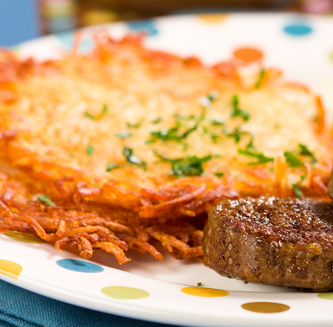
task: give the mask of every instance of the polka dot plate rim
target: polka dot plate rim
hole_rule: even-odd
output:
[[[46,296],[87,308],[108,313],[157,322],[189,326],[273,326],[327,326],[333,322],[330,312],[333,298],[330,294],[302,293],[278,287],[249,284],[221,277],[195,260],[180,262],[166,255],[164,262],[155,261],[147,255],[132,255],[133,261],[120,267],[109,254],[97,250],[91,261],[83,260],[71,252],[57,252],[51,244],[34,242],[33,238],[24,241],[24,235],[2,235],[0,237],[0,278],[21,287]],[[333,39],[328,37],[333,34],[333,18],[289,14],[223,13],[224,14],[174,16],[149,20],[134,24],[118,23],[102,26],[113,35],[119,36],[129,32],[146,31],[148,35],[145,42],[148,47],[174,52],[182,56],[196,55],[208,64],[229,59],[234,50],[241,48],[254,48],[264,53],[264,63],[281,69],[288,78],[308,85],[323,97],[326,107],[333,112]],[[60,35],[53,35],[21,44],[14,49],[20,56],[25,57],[32,55],[38,59],[52,58],[71,45],[74,33],[68,32]],[[101,26],[83,30],[85,37],[81,50],[88,51],[91,44],[88,34]]]

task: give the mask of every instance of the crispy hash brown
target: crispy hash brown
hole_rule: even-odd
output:
[[[37,195],[30,195],[27,189],[22,184],[8,178],[3,173],[0,177],[0,232],[9,231],[17,231],[35,234],[45,241],[53,243],[60,252],[62,247],[68,244],[73,248],[78,250],[81,257],[88,259],[93,255],[93,249],[102,249],[114,255],[120,264],[129,261],[124,252],[130,249],[143,253],[148,252],[160,261],[164,256],[155,248],[153,240],[158,241],[177,259],[182,259],[202,256],[203,227],[206,220],[206,217],[197,217],[195,222],[182,219],[167,224],[159,224],[152,220],[140,220],[137,213],[120,208],[108,208],[104,206],[92,207],[82,206],[79,210],[76,205],[56,206],[49,200],[45,200],[45,196]]]
[[[119,263],[127,262],[124,252],[129,248],[150,253],[159,260],[162,256],[152,244],[157,240],[174,256],[181,259],[202,255],[202,231],[207,212],[219,199],[243,196],[273,195],[283,197],[297,195],[295,190],[311,197],[326,198],[327,184],[332,162],[331,140],[327,132],[323,107],[320,99],[303,86],[284,82],[275,68],[245,75],[241,67],[232,61],[206,67],[196,58],[181,58],[171,54],[145,49],[140,36],[128,36],[118,41],[100,32],[95,38],[95,48],[90,54],[80,55],[75,48],[60,59],[39,63],[32,59],[20,60],[8,51],[0,51],[0,140],[2,171],[9,176],[2,184],[0,208],[1,231],[14,230],[34,233],[47,241],[54,242],[58,250],[67,243],[79,249],[82,256],[89,259],[93,248],[101,248],[115,255]]]

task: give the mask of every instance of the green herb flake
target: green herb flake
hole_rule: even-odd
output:
[[[116,134],[113,136],[117,136],[116,137],[124,139],[132,136],[134,134],[126,131],[122,131],[122,132]]]
[[[165,161],[169,161],[172,165],[172,169],[171,174],[179,177],[188,176],[201,176],[204,171],[202,164],[212,158],[211,154],[201,158],[199,158],[196,156],[189,156],[185,158],[173,159],[168,158],[161,155],[155,152],[154,151],[155,156]]]
[[[40,194],[36,194],[36,197],[42,202],[48,206],[55,206],[55,205],[51,199],[46,195]]]
[[[95,116],[87,112],[84,112],[84,116],[93,120],[97,119],[95,117]]]
[[[309,156],[311,158],[312,162],[313,166],[314,165],[318,162],[313,153],[308,149],[306,145],[302,144],[298,144],[298,146],[300,149],[300,154],[302,155]]]
[[[218,95],[217,91],[213,90],[215,91],[211,91],[207,96],[203,97],[200,99],[200,103],[203,107],[208,108],[210,106],[212,102],[216,100]]]
[[[301,177],[300,175],[300,181],[302,182],[306,179],[306,175],[302,175]]]
[[[246,146],[246,149],[249,150],[255,149],[255,147],[253,143],[253,137],[252,137]]]
[[[162,121],[162,117],[159,117],[154,120],[150,122],[153,124],[157,124]]]
[[[223,125],[224,123],[222,118],[218,117],[216,118],[211,120],[211,124],[217,126]]]
[[[232,101],[232,110],[231,117],[239,117],[243,119],[244,121],[248,121],[250,117],[250,113],[246,110],[241,109],[239,106],[239,99],[238,95],[234,95],[232,98],[231,103]]]
[[[177,114],[174,114],[174,117],[178,120],[191,120],[195,119],[195,115],[190,115],[186,116]]]
[[[85,150],[85,151],[87,155],[91,156],[93,155],[95,151],[95,147],[94,147],[90,145],[88,145]]]
[[[203,285],[202,282],[198,282],[197,285],[199,287]]]
[[[296,197],[299,198],[303,197],[304,196],[301,190],[299,185],[295,184],[292,184],[293,189]]]
[[[106,167],[106,171],[109,172],[113,170],[114,169],[121,168],[122,166],[123,165],[118,165],[113,162],[109,162],[111,163],[108,163]]]
[[[241,136],[244,135],[250,135],[252,136],[249,132],[243,131],[242,132],[238,126],[233,132],[228,133],[224,131],[223,133],[227,136],[229,137],[233,137],[235,139],[235,143],[239,143],[241,139]]]
[[[197,176],[201,175],[204,171],[202,164],[203,163],[211,159],[210,155],[200,158],[196,156],[189,156],[182,162],[176,162],[172,164],[172,175],[175,175],[180,177],[185,176]]]
[[[269,162],[274,161],[274,158],[265,156],[263,153],[260,153],[247,150],[239,149],[238,148],[238,153],[244,155],[256,158],[259,161],[255,162],[252,162],[247,165],[254,165],[261,164]]]
[[[126,122],[127,127],[131,128],[135,128],[135,129],[140,127],[142,125],[143,121],[142,119],[141,121],[137,122],[138,123],[133,124]]]
[[[255,88],[258,89],[260,88],[264,77],[266,72],[264,67],[261,67],[258,79],[255,84]]]
[[[128,163],[134,164],[140,166],[145,170],[147,169],[147,164],[142,160],[135,156],[134,152],[132,148],[129,148],[125,146],[123,149],[123,153]]]
[[[106,104],[104,104],[102,110],[101,114],[102,116],[106,114],[108,112],[108,108]]]
[[[159,139],[163,141],[174,141],[178,142],[184,139],[191,133],[196,130],[201,122],[204,118],[203,113],[198,119],[195,125],[181,133],[179,130],[181,126],[179,120],[176,121],[176,125],[174,127],[170,128],[165,128],[161,130],[151,132],[151,134],[154,138]]]
[[[213,174],[219,178],[225,175],[223,174],[225,173],[220,172],[217,172]]]
[[[96,120],[100,119],[108,112],[108,108],[106,104],[104,104],[102,108],[101,113],[95,116],[87,112],[84,112],[84,115],[88,118],[93,119],[91,120]]]
[[[294,168],[297,167],[303,167],[304,165],[295,155],[294,153],[290,152],[284,152],[284,155],[290,167]]]
[[[220,135],[215,134],[209,131],[205,125],[203,128],[204,129],[202,129],[205,134],[209,135],[212,140],[213,143],[216,144]]]

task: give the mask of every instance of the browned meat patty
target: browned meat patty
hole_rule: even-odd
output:
[[[298,199],[294,198],[261,197],[257,199],[251,198],[232,200],[225,200],[219,203],[211,212],[205,228],[205,237],[203,246],[204,254],[204,263],[221,275],[235,278],[248,282],[294,287],[320,292],[333,290],[333,205],[307,198]]]

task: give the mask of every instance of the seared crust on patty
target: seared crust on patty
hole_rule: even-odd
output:
[[[257,199],[250,198],[235,200],[225,200],[219,203],[211,212],[205,228],[204,251],[204,263],[221,275],[228,276],[248,282],[285,286],[311,290],[319,292],[333,290],[333,204],[306,198],[301,199],[289,198],[261,197]]]

